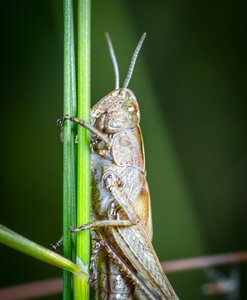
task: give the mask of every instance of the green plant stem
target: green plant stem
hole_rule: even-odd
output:
[[[75,200],[76,183],[75,176],[75,151],[74,147],[75,141],[75,126],[70,122],[66,122],[64,125],[63,162],[63,250],[65,258],[71,259],[72,255],[71,250],[71,234],[69,230],[70,225],[75,225],[74,217],[72,217]],[[64,0],[64,115],[76,116],[76,92],[75,69],[74,38],[73,13],[73,0]],[[71,274],[65,270],[63,273],[63,300],[71,300]]]
[[[90,121],[90,78],[91,74],[90,69],[91,32],[90,28],[91,22],[91,0],[78,0],[78,117],[86,121]],[[77,226],[90,222],[90,198],[91,190],[90,186],[91,182],[90,177],[90,135],[87,129],[82,128],[78,128],[78,165],[77,204]],[[89,271],[90,255],[90,235],[88,231],[77,233],[77,263],[80,262]],[[80,295],[82,295],[82,299],[89,299],[89,287],[87,282],[79,282],[75,279],[74,290],[74,299],[80,299]]]
[[[71,261],[56,253],[35,243],[0,224],[0,243],[4,244],[14,249],[33,257],[37,259],[52,265],[66,270],[74,274],[75,278],[82,278],[87,281],[88,276],[81,268]]]

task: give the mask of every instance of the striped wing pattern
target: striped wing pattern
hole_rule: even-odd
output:
[[[155,290],[157,294],[159,294],[162,299],[167,299],[171,300],[178,299],[172,287],[163,271],[153,247],[150,241],[147,237],[145,233],[139,225],[135,225],[127,228],[111,228],[112,233],[115,239],[125,255],[137,271],[139,276],[151,290]]]

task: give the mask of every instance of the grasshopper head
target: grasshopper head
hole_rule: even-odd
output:
[[[144,32],[134,52],[127,75],[123,83],[123,88],[119,88],[119,71],[117,61],[112,44],[109,34],[106,34],[106,37],[108,44],[114,68],[115,76],[115,90],[113,91],[102,99],[92,108],[91,113],[92,125],[101,131],[107,134],[113,134],[125,129],[132,128],[136,126],[139,122],[140,118],[138,103],[136,98],[131,90],[127,88],[131,78],[133,72],[137,57],[142,45],[146,35]]]
[[[97,103],[91,110],[92,124],[94,126],[103,132],[108,134],[112,134],[128,128],[132,128],[136,126],[139,122],[140,118],[139,108],[138,103],[135,96],[131,90],[126,88],[118,88],[106,96]]]

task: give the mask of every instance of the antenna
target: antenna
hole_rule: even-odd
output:
[[[112,62],[113,64],[115,76],[115,89],[118,89],[119,87],[120,78],[119,74],[119,70],[117,61],[116,57],[112,43],[109,33],[105,33],[105,35],[108,45]]]
[[[123,84],[123,88],[127,88],[131,78],[134,68],[138,55],[143,43],[146,36],[146,33],[144,33],[139,41],[139,42],[136,48],[131,61],[129,69],[127,75]]]

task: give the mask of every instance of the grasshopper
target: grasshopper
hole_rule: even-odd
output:
[[[135,50],[127,75],[122,88],[119,87],[119,73],[117,61],[109,35],[106,36],[115,73],[115,89],[91,108],[91,124],[71,116],[65,116],[59,121],[60,125],[69,120],[91,131],[91,161],[92,183],[92,202],[91,215],[92,223],[83,225],[76,228],[71,228],[72,232],[91,229],[93,246],[90,268],[92,272],[91,279],[96,285],[96,299],[178,299],[161,266],[151,242],[152,236],[152,226],[149,190],[146,178],[144,150],[142,134],[139,123],[140,117],[138,102],[133,92],[127,88],[132,75],[137,57],[146,35],[144,32]]]

